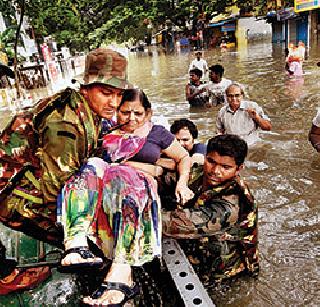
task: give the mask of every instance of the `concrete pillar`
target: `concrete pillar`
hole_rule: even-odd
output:
[[[241,26],[242,25],[238,22],[240,21],[238,19],[236,22],[236,31],[235,36],[236,34],[237,48],[239,53],[240,59],[241,57],[245,57],[247,56],[248,40],[246,28]]]
[[[307,47],[310,48],[310,43],[312,35],[312,11],[309,11],[308,18],[308,34],[307,43]]]

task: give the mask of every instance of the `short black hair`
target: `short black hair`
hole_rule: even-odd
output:
[[[198,135],[198,131],[196,125],[191,121],[185,118],[181,118],[183,119],[175,120],[174,122],[171,126],[170,128],[170,132],[173,134],[179,133],[178,132],[182,129],[187,128],[194,139],[197,139]]]
[[[122,105],[126,102],[130,102],[134,101],[138,98],[145,110],[146,111],[150,110],[151,108],[151,104],[148,99],[145,93],[140,89],[125,89],[123,92],[122,98],[118,108],[118,111]]]
[[[239,166],[243,164],[248,152],[248,146],[246,142],[238,136],[230,134],[223,135],[218,135],[208,140],[207,153],[208,154],[212,152],[217,152],[221,156],[228,156],[234,158],[237,166]]]
[[[191,73],[196,75],[200,78],[201,78],[203,74],[201,70],[196,68],[192,69],[189,71],[189,74],[191,74]]]
[[[209,70],[216,73],[216,74],[220,75],[221,78],[224,73],[224,67],[222,65],[218,64],[215,65],[213,65],[209,67]]]

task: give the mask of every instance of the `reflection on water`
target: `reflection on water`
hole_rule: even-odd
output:
[[[247,179],[259,205],[259,225],[261,272],[257,281],[246,279],[239,280],[218,290],[209,290],[217,306],[290,306],[319,306],[319,272],[316,268],[319,264],[319,222],[320,222],[318,193],[320,184],[320,158],[308,142],[307,137],[311,122],[320,101],[319,82],[320,69],[316,66],[320,53],[314,48],[304,64],[305,76],[301,79],[287,79],[284,72],[284,55],[283,48],[269,44],[259,44],[237,52],[227,52],[221,55],[219,50],[204,51],[204,57],[210,65],[221,63],[225,68],[225,77],[246,85],[251,100],[257,101],[272,120],[273,131],[260,133],[263,142],[251,149],[243,174]],[[185,100],[184,91],[188,76],[188,66],[193,57],[191,53],[181,51],[180,55],[159,55],[154,52],[152,56],[144,55],[130,55],[129,80],[144,89],[153,103],[153,108],[156,115],[165,114],[171,123],[177,118],[186,117],[194,121],[200,130],[199,137],[201,141],[206,141],[208,137],[214,135],[217,109],[190,109]]]

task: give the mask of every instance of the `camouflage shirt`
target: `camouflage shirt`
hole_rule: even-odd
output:
[[[35,106],[16,115],[0,136],[0,220],[9,227],[28,232],[27,228],[32,228],[34,224],[44,229],[49,228],[51,221],[54,226],[56,211],[56,198],[66,180],[80,167],[91,154],[97,145],[100,126],[100,120],[90,109],[87,102],[81,94],[71,89],[67,89],[51,97],[40,100]],[[32,224],[24,227],[26,220]]]
[[[249,190],[246,184],[238,177],[223,184],[204,191],[202,187],[203,178],[202,176],[192,183],[190,187],[196,194],[192,202],[188,204],[190,208],[180,209],[170,212],[163,213],[163,232],[166,236],[170,236],[179,239],[199,239],[197,240],[191,240],[193,246],[197,246],[197,249],[205,253],[186,252],[188,256],[196,257],[202,259],[201,264],[206,263],[206,267],[200,264],[199,270],[205,270],[199,273],[207,275],[210,271],[210,277],[216,281],[231,277],[243,272],[249,272],[254,275],[258,273],[258,255],[257,222],[257,207]]]
[[[35,118],[34,123],[40,137],[38,150],[36,154],[39,158],[42,171],[41,186],[44,196],[44,202],[55,202],[57,194],[59,193],[62,186],[72,173],[76,171],[91,154],[91,153],[97,146],[98,136],[100,129],[100,120],[90,109],[87,102],[78,92],[72,91],[70,97],[70,102],[61,108],[53,108],[49,115],[42,118],[41,113]],[[40,122],[37,121],[40,115]]]

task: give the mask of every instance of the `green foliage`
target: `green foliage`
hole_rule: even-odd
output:
[[[0,34],[0,50],[6,53],[9,58],[12,58],[14,55],[14,49],[15,35],[17,27],[18,26],[11,26],[1,33]],[[23,41],[19,40],[19,45],[22,46],[22,42]]]
[[[111,0],[54,0],[0,0],[0,9],[3,15],[8,19],[13,19],[16,8],[21,7],[22,1],[25,1],[25,14],[28,18],[31,25],[36,36],[39,40],[49,35],[53,37],[58,44],[79,50],[87,50],[112,41],[122,42],[127,41],[131,38],[138,39],[142,39],[148,33],[152,32],[157,32],[160,25],[165,26],[166,20],[170,20],[175,24],[183,23],[184,20],[197,19],[200,14],[206,13],[207,18],[210,18],[213,12],[224,13],[226,6],[236,4],[243,7],[254,6],[257,12],[266,6],[267,0],[196,0],[192,1],[188,0]],[[290,3],[294,0],[288,0]],[[151,23],[153,28],[150,28]]]

